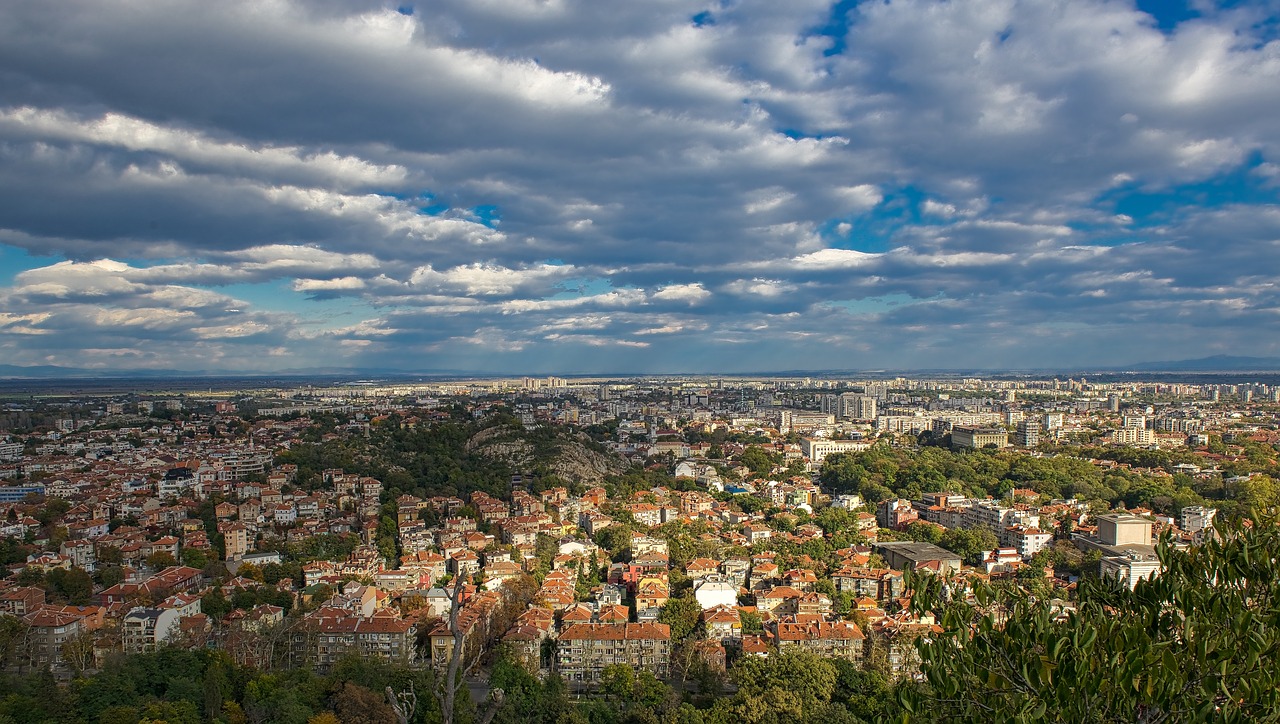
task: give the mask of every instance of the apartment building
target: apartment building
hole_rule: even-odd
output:
[[[918,519],[919,513],[907,499],[888,499],[877,504],[876,521],[880,527],[895,530],[903,528],[909,523]]]
[[[1120,580],[1127,588],[1132,589],[1137,585],[1138,581],[1156,576],[1162,571],[1163,565],[1156,556],[1135,552],[1129,552],[1124,555],[1103,557],[1099,565],[1099,575],[1103,578],[1114,578]]]
[[[27,644],[32,664],[38,667],[45,666],[56,667],[62,663],[62,648],[65,643],[86,630],[84,623],[84,616],[60,611],[52,607],[47,607],[35,611],[22,618],[28,627]]]
[[[138,607],[131,610],[123,619],[121,625],[121,636],[124,652],[129,653],[138,653],[153,652],[161,645],[169,641],[177,630],[181,612],[174,608],[160,608]]]
[[[782,620],[773,625],[773,637],[779,649],[800,648],[826,658],[838,658],[857,663],[862,661],[864,654],[864,644],[865,636],[856,624],[845,621],[788,621]]]
[[[871,447],[872,442],[865,440],[829,440],[804,437],[800,442],[802,455],[811,462],[817,464],[823,462],[828,455],[839,453],[864,451]]]
[[[391,611],[382,611],[368,617],[363,617],[346,610],[326,607],[318,610],[302,621],[292,633],[292,652],[296,662],[308,661],[319,671],[326,671],[349,653],[406,665],[415,660],[416,627],[410,622],[399,618]]]
[[[1211,527],[1217,512],[1217,509],[1200,506],[1187,506],[1181,509],[1180,520],[1180,526],[1184,531],[1194,534]]]
[[[569,682],[593,683],[598,681],[604,668],[611,665],[622,664],[649,671],[660,678],[666,676],[670,661],[670,626],[657,623],[580,623],[569,626],[559,635],[556,662],[557,671]]]
[[[996,427],[973,427],[956,425],[951,428],[951,443],[953,448],[966,448],[975,449],[989,447],[1003,448],[1009,446],[1009,435],[1005,429]]]

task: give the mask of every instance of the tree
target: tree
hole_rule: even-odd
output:
[[[702,610],[701,604],[695,599],[691,597],[669,599],[662,607],[658,616],[658,622],[670,626],[670,639],[673,644],[678,644],[690,636],[697,627]]]
[[[714,721],[737,721],[753,723],[811,720],[811,714],[830,703],[836,688],[837,670],[832,662],[804,649],[790,648],[783,651],[772,652],[767,659],[751,656],[740,658],[729,674],[738,687],[738,692],[731,698],[718,700],[712,713]]]
[[[124,574],[121,566],[112,565],[100,568],[94,573],[95,580],[105,588],[108,588],[124,581]]]
[[[209,560],[208,555],[202,550],[194,548],[184,548],[181,552],[181,560],[184,565],[194,568],[202,569],[208,564]]]
[[[177,561],[171,553],[167,551],[156,551],[147,556],[145,560],[147,566],[154,570],[161,570],[168,567],[176,565]]]
[[[474,636],[468,638],[469,631],[464,629],[460,623],[462,593],[465,587],[465,576],[457,576],[454,580],[451,593],[448,624],[453,640],[451,653],[444,677],[437,681],[436,696],[444,722],[454,722],[457,714],[457,696],[460,690],[465,691],[465,680],[480,662],[481,642]],[[502,689],[494,689],[492,693],[492,704],[482,722],[489,722],[500,708],[503,700]]]
[[[761,617],[757,612],[739,609],[739,616],[743,635],[764,633],[763,622]]]
[[[123,563],[122,553],[118,547],[107,545],[96,546],[95,558],[99,564],[113,564],[118,565]]]
[[[847,453],[838,453],[825,457],[820,474],[821,485],[834,493],[857,493],[870,473],[860,464],[857,457],[853,454]]]
[[[338,719],[346,724],[379,724],[396,719],[394,711],[382,697],[366,688],[347,681],[341,687],[333,698],[333,709]]]
[[[939,595],[940,581],[928,575],[914,579],[913,609],[940,609],[944,633],[920,644],[926,686],[905,690],[902,703],[906,711],[955,722],[1032,721],[1047,717],[1072,722],[1275,721],[1280,714],[1280,672],[1274,665],[1280,644],[1280,527],[1269,519],[1250,528],[1222,521],[1217,525],[1220,538],[1186,550],[1173,549],[1166,537],[1156,549],[1165,571],[1153,579],[1140,581],[1131,592],[1117,581],[1086,577],[1081,580],[1077,610],[1062,621],[1046,602],[1015,590],[1001,594],[984,584],[975,585],[976,610],[961,602],[946,603]]]
[[[37,566],[27,566],[20,571],[17,577],[17,583],[21,586],[27,586],[38,585],[44,582],[45,578],[45,571],[41,568]]]
[[[0,615],[0,666],[8,666],[18,664],[25,658],[29,629],[28,625],[19,617],[8,615]]]
[[[221,586],[215,584],[209,592],[204,595],[201,600],[201,610],[212,619],[216,621],[220,621],[232,610],[232,606],[226,597]]]
[[[50,569],[45,576],[45,585],[58,597],[64,599],[69,603],[75,605],[85,605],[89,603],[93,594],[93,581],[92,576],[82,569],[75,567],[67,569]]]
[[[999,541],[994,532],[984,526],[972,528],[954,528],[946,530],[939,542],[940,546],[959,555],[971,565],[979,565],[984,554],[995,549],[999,546]]]
[[[745,449],[740,458],[740,462],[754,473],[757,477],[766,477],[771,474],[775,463],[771,456],[761,448],[756,446],[750,446]]]
[[[626,701],[632,698],[636,682],[635,670],[631,666],[624,664],[614,664],[605,667],[601,672],[600,684],[602,693],[607,697],[619,701]]]
[[[94,663],[94,651],[95,635],[93,631],[84,630],[64,640],[61,650],[61,659],[77,674],[82,673]]]

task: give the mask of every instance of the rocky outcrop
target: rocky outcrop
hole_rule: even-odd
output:
[[[466,449],[470,452],[503,461],[516,470],[529,470],[540,467],[567,481],[593,485],[600,484],[607,476],[625,474],[631,464],[621,456],[589,446],[591,440],[583,435],[559,434],[550,439],[540,439],[532,443],[523,432],[509,427],[495,426],[480,431],[467,442]]]

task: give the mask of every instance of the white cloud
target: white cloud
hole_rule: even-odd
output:
[[[55,8],[13,2],[0,8],[0,73],[6,93],[0,116],[0,244],[27,252],[5,260],[31,266],[0,290],[0,352],[7,360],[120,363],[153,367],[299,363],[319,346],[344,361],[395,355],[462,366],[490,364],[488,350],[517,351],[524,366],[574,361],[630,369],[690,364],[766,369],[798,356],[820,366],[979,359],[1007,348],[1011,361],[1063,363],[1096,355],[1142,358],[1143,345],[1196,342],[1266,352],[1276,321],[1280,211],[1260,194],[1239,194],[1227,183],[1201,195],[1198,185],[1238,174],[1261,189],[1274,188],[1280,143],[1277,48],[1258,9],[1214,10],[1167,33],[1129,2],[902,1],[854,4],[845,38],[813,34],[830,20],[831,2],[621,5],[564,0],[440,0],[404,16],[385,4],[167,0],[161,4],[112,6],[73,0]],[[863,348],[848,340],[886,337],[914,329],[910,344]],[[944,323],[939,310],[960,302],[977,311],[967,321]],[[1013,317],[1036,346],[1008,333]],[[1095,330],[1072,325],[1082,319],[1109,321]],[[699,27],[690,18],[703,10],[714,20]]]
[[[652,294],[652,299],[663,301],[685,302],[691,305],[696,304],[707,299],[712,294],[700,283],[693,283],[689,284],[675,284],[662,287]]]
[[[26,106],[0,110],[0,130],[14,136],[115,146],[132,151],[148,151],[164,153],[181,162],[208,164],[228,170],[269,174],[299,175],[349,188],[382,184],[395,186],[405,182],[407,170],[397,165],[380,165],[352,156],[344,156],[332,151],[308,153],[297,147],[279,147],[213,140],[200,132],[167,127],[118,113],[107,113],[95,119],[83,119],[62,110],[41,109]]]

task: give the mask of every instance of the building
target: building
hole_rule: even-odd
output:
[[[976,449],[989,447],[1002,448],[1009,446],[1009,436],[1006,430],[996,427],[973,427],[956,425],[951,428],[951,444],[953,448],[965,448]]]
[[[0,592],[0,612],[21,617],[33,612],[45,605],[46,595],[44,589],[33,586],[28,587],[15,587]]]
[[[694,589],[694,597],[705,611],[719,606],[733,606],[737,604],[738,586],[718,576],[711,576],[698,581]]]
[[[1098,539],[1105,545],[1111,546],[1140,545],[1146,546],[1151,544],[1152,520],[1126,513],[1114,513],[1095,517]]]
[[[568,682],[587,684],[598,682],[605,667],[617,664],[625,664],[637,669],[647,670],[660,678],[665,677],[669,669],[670,649],[670,626],[658,623],[578,623],[568,627],[559,635],[556,654],[556,669]]]
[[[864,440],[831,440],[811,438],[801,438],[801,451],[804,457],[813,463],[820,463],[829,455],[839,453],[863,451],[871,448],[872,442]]]
[[[918,519],[918,512],[908,499],[887,499],[877,504],[876,523],[883,528],[897,530],[903,528],[909,523]]]
[[[870,395],[848,392],[838,395],[823,395],[820,399],[820,411],[824,414],[829,414],[839,418],[862,420],[874,420],[877,415],[877,398]]]
[[[124,652],[129,653],[138,653],[153,652],[161,645],[168,642],[176,632],[181,614],[179,610],[172,608],[156,608],[138,607],[131,610],[123,619],[121,625],[121,636]]]
[[[1131,590],[1135,587],[1138,581],[1156,576],[1162,571],[1163,566],[1156,556],[1135,552],[1131,552],[1125,555],[1104,557],[1100,562],[1100,574],[1103,578],[1112,577],[1120,580]]]
[[[1200,506],[1187,506],[1182,509],[1180,516],[1181,521],[1180,526],[1184,531],[1194,534],[1211,527],[1217,512],[1217,509]]]
[[[1038,553],[1049,548],[1052,543],[1052,534],[1033,527],[1029,528],[1018,526],[1014,526],[1005,530],[1004,540],[1011,546],[1025,559],[1029,559]]]
[[[24,621],[28,627],[27,643],[29,656],[35,666],[60,666],[63,661],[63,647],[67,642],[85,631],[84,616],[61,611],[51,607],[46,607],[26,615]]]
[[[773,637],[779,649],[801,648],[826,658],[838,658],[857,663],[864,658],[864,635],[857,625],[846,621],[811,621],[801,622],[784,620],[776,623],[773,629]]]
[[[1025,418],[1017,423],[1017,430],[1015,438],[1017,446],[1029,448],[1036,447],[1039,443],[1040,431],[1041,425],[1039,421],[1033,419]]]
[[[388,609],[365,618],[346,610],[326,607],[318,610],[302,621],[292,634],[292,645],[295,661],[309,661],[318,671],[326,671],[350,652],[368,658],[378,658],[394,663],[409,665],[415,658],[416,627],[409,621],[399,618]]]
[[[942,573],[954,573],[960,570],[962,560],[960,556],[938,546],[928,543],[906,541],[877,543],[873,546],[874,550],[882,555],[886,564],[892,569],[901,570],[913,570],[919,568],[927,568]]]
[[[248,527],[242,523],[224,523],[218,523],[218,528],[224,539],[225,559],[229,561],[239,561],[250,549],[250,542]]]
[[[1113,444],[1122,445],[1149,445],[1155,443],[1155,434],[1152,430],[1140,427],[1125,427],[1120,429],[1110,431],[1107,436],[1109,441]]]

